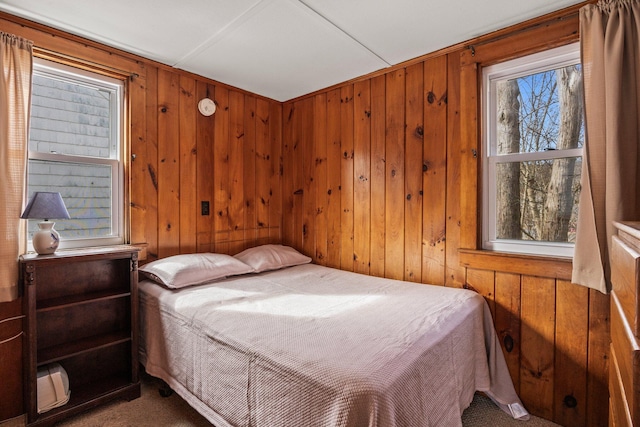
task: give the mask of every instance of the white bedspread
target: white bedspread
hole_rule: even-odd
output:
[[[483,391],[513,415],[529,418],[515,392],[495,334],[489,310],[483,297],[471,291],[388,280],[308,264],[272,272],[239,276],[211,284],[176,290],[168,290],[150,281],[140,282],[141,360],[148,373],[164,380],[197,410],[218,427],[241,426],[268,427],[392,427],[461,426],[461,413],[470,403],[476,390]]]

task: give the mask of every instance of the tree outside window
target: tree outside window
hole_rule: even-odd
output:
[[[578,45],[572,45],[485,68],[484,72],[486,117],[485,121],[486,153],[485,159],[483,240],[485,248],[517,252],[556,255],[571,255],[575,238],[575,229],[580,188],[581,155],[584,138],[582,75]]]

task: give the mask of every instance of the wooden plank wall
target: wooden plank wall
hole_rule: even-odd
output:
[[[534,414],[553,421],[563,426],[596,426],[607,425],[608,390],[607,386],[609,331],[609,296],[570,283],[571,261],[535,259],[512,255],[494,256],[481,251],[461,251],[461,261],[466,268],[465,286],[482,294],[491,308],[495,325],[515,387],[528,410]]]
[[[284,128],[283,151],[284,163],[283,198],[284,243],[291,245],[314,257],[317,263],[347,270],[420,282],[424,277],[433,283],[444,284],[444,254],[445,206],[447,107],[446,97],[447,57],[438,57],[378,77],[347,85],[284,105]],[[433,209],[438,215],[422,215]]]
[[[257,243],[280,242],[281,104],[182,72],[162,67],[147,67],[145,80],[138,76],[133,80],[140,88],[137,112],[146,112],[146,118],[137,120],[131,130],[140,136],[132,138],[131,187],[131,242],[146,247],[145,260],[151,260],[181,253],[204,252],[236,253]],[[197,101],[208,96],[216,102],[217,112],[206,118],[197,111]],[[210,215],[201,215],[201,201],[209,201]]]
[[[505,258],[478,250],[480,170],[480,79],[482,66],[578,40],[577,7],[476,41],[471,45],[439,54],[435,54],[285,103],[283,118],[283,221],[287,226],[282,240],[312,257],[317,263],[378,276],[473,289],[482,294],[490,305],[512,377],[526,407],[534,414],[567,426],[606,426],[608,411],[607,371],[608,367],[608,296],[570,284],[571,262],[526,256]]]

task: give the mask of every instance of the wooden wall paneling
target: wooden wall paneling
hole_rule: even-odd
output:
[[[354,83],[354,120],[353,165],[354,186],[353,209],[354,238],[353,242],[354,264],[354,271],[365,274],[369,274],[370,268],[371,200],[371,96],[370,79]]]
[[[522,276],[521,289],[521,361],[520,384],[520,396],[528,410],[533,414],[549,420],[553,420],[554,410],[554,389],[555,323],[556,291],[554,279],[536,277],[532,276]]]
[[[192,253],[196,251],[197,231],[197,218],[200,213],[196,198],[197,194],[197,137],[196,116],[197,112],[196,87],[195,79],[180,74],[179,85],[179,145],[180,161],[179,170],[180,236],[180,253]]]
[[[422,62],[406,67],[405,74],[405,155],[404,222],[404,280],[416,282],[422,282],[422,235],[423,207],[422,168],[424,134],[424,103],[423,99],[424,85],[424,67]]]
[[[422,186],[423,190],[422,265],[422,282],[439,285],[445,285],[445,247],[447,168],[447,57],[444,55],[424,61],[424,83],[423,92],[424,114],[423,163]]]
[[[588,335],[589,313],[589,299],[588,288],[573,284],[568,281],[557,280],[556,285],[557,298],[556,303],[555,359],[554,404],[555,411],[553,420],[565,427],[577,427],[586,425],[587,363]]]
[[[587,400],[586,404],[587,412],[586,418],[588,427],[593,427],[607,425],[608,419],[608,383],[609,361],[610,327],[610,296],[603,294],[596,290],[590,289],[589,294],[588,357]]]
[[[129,80],[128,88],[129,100],[128,114],[130,122],[130,145],[127,152],[130,156],[129,170],[130,206],[130,231],[129,242],[142,247],[139,257],[142,261],[147,258],[148,242],[146,234],[147,230],[144,224],[146,224],[147,216],[151,214],[147,209],[147,195],[143,184],[147,178],[147,163],[148,159],[146,147],[147,142],[146,131],[147,122],[146,117],[146,77],[136,77]]]
[[[461,53],[461,63],[466,66],[476,62],[485,66],[537,52],[543,49],[549,49],[579,40],[579,13],[566,13],[562,16],[554,17],[521,31],[515,31],[507,37],[499,37],[493,40],[473,44],[473,49],[464,49]]]
[[[180,148],[179,139],[180,135],[179,116],[179,86],[180,74],[159,69],[158,76],[158,163],[158,256],[162,258],[180,253]]]
[[[305,167],[304,162],[304,140],[306,129],[305,115],[309,113],[306,110],[309,106],[305,99],[295,103],[294,126],[294,136],[292,149],[293,163],[290,167],[292,172],[293,184],[293,221],[294,225],[292,246],[301,251],[303,250],[304,202],[304,190],[305,180],[304,171]]]
[[[461,182],[460,199],[460,222],[461,234],[459,248],[477,249],[478,245],[478,226],[481,209],[478,203],[478,191],[480,178],[478,174],[480,157],[478,118],[478,111],[479,107],[478,98],[479,83],[478,78],[478,67],[476,63],[461,66],[460,75],[460,130],[461,134],[460,157],[460,178]]]
[[[0,26],[3,32],[16,35],[32,41],[34,45],[34,52],[37,56],[50,57],[56,56],[48,52],[54,52],[62,55],[80,59],[76,65],[83,67],[88,62],[92,68],[96,66],[111,74],[115,69],[126,71],[142,76],[146,75],[146,67],[154,68],[150,61],[146,61],[141,58],[123,51],[109,48],[99,43],[28,20],[2,12],[0,12]],[[45,53],[42,49],[49,51]]]
[[[253,183],[245,183],[245,196],[250,198],[246,203],[247,210],[246,225],[256,231],[251,231],[245,236],[252,236],[256,244],[264,244],[269,243],[270,223],[270,216],[269,211],[271,204],[271,163],[279,161],[271,155],[270,131],[272,118],[269,103],[261,99],[256,101],[255,98],[246,97],[246,110],[252,110],[252,123],[246,123],[245,137],[245,180],[249,179]],[[252,130],[255,134],[255,142],[251,142],[248,137]],[[245,120],[251,119],[246,112]]]
[[[212,252],[213,248],[212,244],[214,240],[214,197],[213,182],[214,172],[213,168],[214,150],[214,116],[205,116],[198,113],[196,116],[196,142],[197,158],[196,162],[197,180],[197,199],[198,207],[195,209],[200,209],[200,203],[204,201],[209,203],[209,215],[201,215],[199,210],[197,214],[197,233],[196,240],[197,252]],[[208,97],[211,99],[215,99],[215,87],[207,84],[206,82],[198,81],[196,89],[197,92],[196,101]]]
[[[312,257],[317,264],[326,265],[328,230],[328,199],[327,190],[328,186],[327,147],[328,143],[327,128],[327,96],[325,92],[314,96],[314,130],[315,142],[314,146],[315,150],[314,156],[314,175],[316,182],[315,204],[316,214],[315,222],[316,228],[315,251]]]
[[[244,119],[245,112],[244,103],[244,95],[236,91],[229,91],[229,126],[230,130],[229,139],[229,188],[228,192],[229,196],[229,245],[228,252],[234,254],[239,252],[244,248],[243,244],[245,229],[245,198],[244,189],[245,169],[244,160],[245,156],[244,151],[245,138]]]
[[[511,377],[513,381],[515,390],[519,393],[520,385],[521,323],[520,319],[521,309],[521,293],[520,284],[521,276],[517,274],[497,272],[495,274],[495,315],[494,320],[496,331],[500,341],[501,346]]]
[[[145,110],[146,132],[146,138],[144,144],[144,150],[139,153],[143,157],[137,162],[144,170],[144,180],[139,182],[132,182],[132,186],[141,188],[144,193],[145,209],[145,223],[132,222],[131,226],[144,228],[145,237],[147,245],[146,250],[146,262],[152,261],[158,258],[159,251],[158,232],[159,228],[158,219],[158,175],[159,171],[158,142],[158,118],[159,114],[158,95],[158,68],[148,68],[146,76],[146,106]]]
[[[262,120],[258,114],[257,98],[244,94],[244,112],[243,125],[244,129],[243,154],[243,190],[244,224],[242,249],[255,246],[258,238],[258,232],[262,230],[263,238],[268,235],[268,208],[258,201],[258,185],[262,186],[264,195],[264,187],[268,188],[268,164],[266,159],[260,159],[258,151],[265,153],[269,142],[268,127],[268,106],[263,100],[262,115]],[[261,209],[263,227],[258,226],[257,217],[259,208]],[[258,171],[262,172],[260,178],[262,182],[257,181]]]
[[[472,250],[460,249],[459,261],[463,266],[488,269],[504,272],[508,272],[517,274],[541,276],[565,280],[571,280],[571,276],[572,264],[571,259],[565,258],[541,257],[534,257],[522,254],[509,253],[480,250]]]
[[[288,148],[289,152],[287,157],[284,162],[287,178],[290,182],[290,190],[291,194],[286,194],[290,199],[291,221],[289,237],[289,245],[301,250],[302,237],[301,223],[302,219],[302,198],[303,184],[300,180],[302,177],[302,159],[298,149],[300,144],[300,137],[302,130],[302,104],[299,102],[295,102],[290,124],[292,128],[292,138]]]
[[[313,257],[316,250],[316,201],[317,183],[315,177],[315,144],[317,143],[314,133],[315,128],[314,119],[315,104],[313,98],[308,98],[303,101],[304,105],[302,116],[301,152],[302,156],[300,160],[303,171],[303,219],[301,232],[302,236],[302,251],[307,255]]]
[[[465,279],[465,271],[459,264],[458,248],[460,248],[461,232],[460,224],[461,218],[461,211],[460,200],[463,184],[461,180],[461,165],[460,106],[460,58],[455,52],[448,55],[447,70],[447,131],[446,202],[446,240],[445,253],[446,267],[445,286],[462,287]]]
[[[327,152],[327,163],[328,185],[327,194],[328,198],[327,205],[328,228],[326,265],[330,267],[340,268],[341,258],[341,144],[340,140],[341,136],[341,93],[340,88],[327,92],[327,135],[328,139]]]
[[[492,316],[495,322],[496,316],[495,291],[495,272],[490,270],[482,270],[469,268],[466,273],[467,275],[464,287],[472,290],[478,293],[484,297],[491,311]]]
[[[371,208],[370,249],[370,274],[381,277],[385,276],[385,246],[386,236],[385,232],[386,192],[386,134],[385,130],[386,120],[386,78],[384,74],[371,79],[371,177],[370,182],[371,194],[370,198]]]
[[[354,202],[354,143],[353,139],[354,125],[354,102],[353,104],[354,90],[353,85],[346,85],[341,88],[341,134],[340,138],[341,154],[341,180],[340,184],[341,206],[341,233],[340,268],[349,271],[354,271],[354,220],[353,216]]]
[[[269,243],[281,243],[282,239],[282,225],[283,221],[282,200],[283,189],[282,186],[282,180],[283,160],[282,155],[283,133],[283,108],[280,103],[270,102],[269,109],[269,125],[270,151],[268,157],[270,159],[269,166],[270,166],[268,199],[269,213]]]
[[[405,171],[404,167],[405,155],[404,127],[405,123],[405,76],[404,69],[398,69],[386,74],[386,173],[385,204],[386,208],[385,215],[385,277],[396,279],[403,279],[404,275],[404,199]]]
[[[284,245],[292,245],[294,233],[294,195],[293,168],[295,159],[293,149],[295,133],[295,128],[296,104],[292,102],[287,102],[283,108],[283,131],[282,154],[283,158],[282,162],[283,168],[282,195],[282,207],[283,211],[282,230],[282,240]]]
[[[496,271],[495,288],[495,324],[514,384],[525,405],[533,414],[542,416],[564,425],[576,425],[599,426],[606,425],[609,411],[607,382],[609,365],[609,296],[596,291],[570,284],[571,263],[558,260],[548,260],[512,255],[495,254],[491,256],[478,251],[462,250],[461,259],[468,270],[488,269]],[[539,396],[538,387],[545,392],[550,376],[554,381],[549,386],[553,394],[553,402],[549,404],[553,414],[539,414],[537,408],[547,405],[547,401]],[[535,367],[544,365],[540,360],[549,362],[555,360],[552,375]],[[529,286],[520,293],[520,276],[516,269],[522,270]],[[570,396],[568,403],[572,405],[571,395],[577,404],[574,408],[566,407],[565,396]],[[507,335],[511,335],[512,351],[508,351],[505,339]],[[545,330],[544,335],[532,329],[531,324]],[[548,316],[536,314],[536,310],[544,310]],[[555,280],[557,291],[550,288]],[[536,319],[527,324],[529,318]],[[533,274],[545,276],[536,278]]]
[[[214,219],[213,250],[219,253],[229,253],[229,240],[230,222],[229,218],[230,184],[229,163],[230,157],[229,143],[231,131],[230,126],[229,95],[229,90],[221,87],[216,87],[215,96],[215,102],[217,106],[216,112],[213,117],[215,122],[214,135],[214,156],[213,160],[214,168],[213,182],[214,196],[212,211]]]

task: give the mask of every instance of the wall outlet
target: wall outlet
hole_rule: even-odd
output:
[[[208,216],[210,213],[210,206],[209,201],[201,201],[201,215],[206,216]]]

